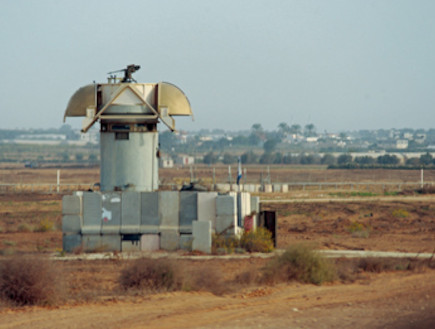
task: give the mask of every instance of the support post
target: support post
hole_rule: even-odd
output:
[[[60,171],[58,168],[57,173],[57,193],[61,192],[60,191]]]

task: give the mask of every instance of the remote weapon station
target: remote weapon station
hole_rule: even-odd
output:
[[[107,83],[98,83],[87,85],[81,88],[71,97],[64,116],[64,122],[67,117],[84,116],[82,132],[87,132],[98,120],[100,124],[101,166],[100,175],[100,191],[121,191],[125,190],[144,191],[153,191],[158,189],[158,138],[157,123],[162,121],[171,131],[175,130],[174,116],[193,116],[189,101],[183,92],[176,86],[167,82],[151,83],[138,83],[132,78],[132,74],[140,69],[140,65],[128,65],[126,69],[111,72]],[[115,74],[121,72],[125,73],[123,78],[117,78]]]

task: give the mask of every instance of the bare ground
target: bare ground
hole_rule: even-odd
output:
[[[297,283],[239,288],[219,296],[206,292],[176,292],[151,294],[126,294],[120,292],[117,282],[120,271],[128,265],[128,261],[107,260],[103,261],[79,261],[57,262],[63,273],[70,299],[56,307],[11,307],[0,304],[0,328],[192,328],[430,328],[435,328],[435,271],[427,268],[410,271],[395,271],[378,274],[365,272],[356,274],[354,280],[317,286]],[[433,201],[405,198],[398,200],[381,200],[366,202],[300,202],[266,205],[268,209],[278,211],[278,247],[283,248],[295,242],[306,241],[317,244],[321,249],[377,250],[389,251],[432,252],[435,247],[435,209]],[[0,250],[4,255],[21,253],[46,254],[61,249],[61,234],[59,230],[61,206],[61,196],[56,194],[0,194]],[[243,260],[183,261],[183,269],[195,268],[212,269],[225,278],[230,278],[244,270],[257,271],[267,260],[253,258]],[[29,176],[30,180],[39,182],[48,177],[54,178],[53,170],[16,172],[17,177]],[[52,222],[54,230],[47,232],[33,232],[45,218]],[[319,179],[326,171],[290,174]],[[93,170],[80,173],[79,179],[98,179]],[[403,180],[414,180],[410,172],[404,173]],[[77,182],[76,173],[71,172],[68,181]],[[387,175],[387,180],[396,180],[395,172]],[[370,178],[370,172],[364,172],[364,179]],[[380,173],[371,173],[375,180]],[[289,176],[289,171],[277,174]],[[3,171],[3,178],[10,174]],[[341,172],[335,172],[335,180]],[[32,228],[28,231],[23,224]]]

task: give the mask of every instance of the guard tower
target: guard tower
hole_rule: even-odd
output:
[[[63,250],[70,252],[82,247],[86,251],[100,250],[109,251],[147,251],[160,249],[169,250],[188,248],[205,252],[211,252],[211,232],[230,235],[238,235],[242,231],[241,218],[259,209],[258,196],[252,204],[249,193],[244,192],[222,195],[215,191],[174,191],[159,190],[158,163],[159,146],[157,124],[162,123],[172,131],[176,130],[174,116],[192,116],[191,106],[185,94],[176,86],[167,82],[151,83],[137,83],[131,75],[141,67],[129,64],[126,69],[111,72],[107,83],[95,83],[82,87],[70,98],[64,117],[84,117],[82,132],[88,131],[96,122],[100,123],[100,140],[101,154],[100,177],[100,191],[77,191],[63,197],[62,214]],[[116,72],[123,72],[124,76],[120,78],[116,77]]]
[[[132,78],[132,74],[141,67],[137,65],[129,65],[126,69],[111,72],[107,83],[95,83],[84,86],[77,90],[71,98],[65,111],[64,118],[80,116],[84,117],[82,132],[87,132],[98,120],[100,124],[100,151],[101,155],[100,176],[100,188],[101,192],[118,191],[156,191],[159,185],[158,168],[159,145],[158,138],[157,123],[161,122],[167,126],[171,131],[175,130],[174,116],[193,116],[188,97],[176,86],[167,82],[151,83],[138,83]],[[115,74],[119,72],[124,72],[124,78],[118,78]]]

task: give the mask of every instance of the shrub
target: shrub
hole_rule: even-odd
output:
[[[17,229],[18,232],[31,232],[32,230],[31,226],[30,226],[27,224],[20,224]]]
[[[182,285],[179,279],[176,275],[176,265],[172,260],[143,258],[135,260],[129,267],[122,270],[119,280],[120,286],[124,289],[133,289],[153,291],[169,291],[178,289]]]
[[[240,247],[240,241],[237,237],[233,236],[226,236],[223,234],[213,234],[212,237],[212,254],[223,254],[234,253],[236,249]]]
[[[397,218],[405,218],[409,217],[409,212],[407,210],[403,209],[396,209],[392,211],[392,215]]]
[[[371,230],[370,226],[364,224],[356,221],[355,221],[351,223],[348,228],[349,233],[351,233],[353,237],[366,238],[368,238]]]
[[[43,219],[45,220],[41,220],[38,226],[35,230],[37,232],[48,232],[53,230],[54,228],[54,223],[48,220],[49,219]]]
[[[270,261],[263,270],[263,279],[266,283],[285,282],[294,280],[305,283],[320,284],[327,281],[332,281],[335,276],[335,271],[333,265],[316,252],[313,248],[302,244],[297,244],[289,248],[280,256]]]
[[[17,305],[50,305],[59,301],[61,297],[61,286],[59,283],[57,273],[51,262],[43,258],[26,256],[20,256],[7,259],[0,263],[0,295],[2,299],[9,301]]]
[[[249,252],[265,252],[265,253],[273,251],[273,246],[272,233],[268,230],[261,227],[251,231],[244,232],[240,240],[240,247],[244,249]]]

